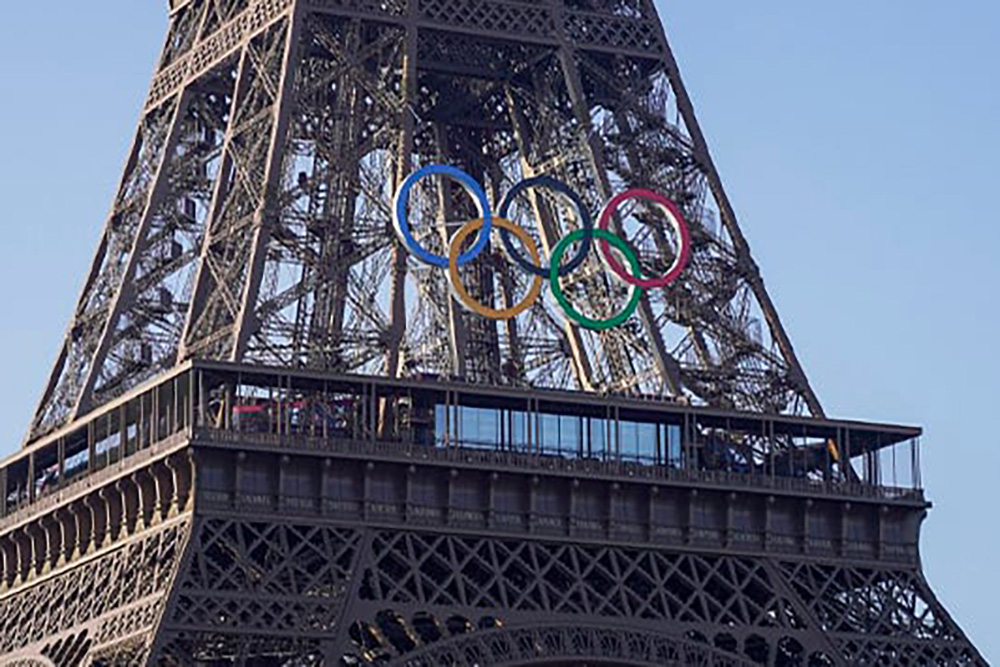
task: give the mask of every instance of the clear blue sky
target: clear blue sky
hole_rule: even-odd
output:
[[[923,536],[924,564],[932,586],[989,659],[1000,660],[995,605],[1000,596],[996,564],[1000,539],[994,512],[1000,486],[1000,445],[997,434],[1000,325],[1000,229],[996,223],[1000,104],[1000,3],[995,1],[855,0],[849,2],[660,0],[660,6],[700,118],[765,278],[814,385],[831,414],[924,425],[924,480],[934,505]],[[8,2],[0,28],[0,199],[5,261],[0,264],[0,370],[0,453],[17,447],[53,361],[112,198],[165,26],[165,0]]]

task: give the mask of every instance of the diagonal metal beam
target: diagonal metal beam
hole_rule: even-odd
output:
[[[723,223],[732,240],[741,267],[750,286],[760,305],[773,337],[788,364],[793,382],[797,384],[812,415],[816,417],[823,417],[825,413],[819,400],[812,388],[786,331],[780,320],[777,310],[766,289],[758,266],[751,256],[749,245],[739,225],[735,211],[722,183],[721,177],[711,156],[705,137],[695,114],[693,104],[687,91],[661,21],[656,19],[663,45],[663,61],[672,87],[677,99],[677,106],[693,143],[696,157],[704,169],[712,192],[719,206]],[[650,1],[648,11],[655,17],[659,16]]]
[[[611,186],[601,153],[595,142],[596,135],[591,131],[591,117],[580,77],[574,46],[563,34],[558,56],[562,68],[576,118],[587,138],[585,143],[589,158],[592,163],[597,185],[603,198],[607,199],[611,197]],[[680,363],[669,353],[647,296],[643,295],[639,310],[640,317],[648,335],[654,358],[661,377],[674,395],[681,395],[683,391]]]
[[[233,361],[242,360],[250,337],[257,325],[255,309],[271,235],[280,211],[279,192],[284,149],[292,112],[295,106],[294,89],[299,48],[299,39],[303,29],[304,13],[301,5],[296,5],[290,13],[281,76],[273,109],[274,121],[270,146],[268,152],[264,188],[262,194],[262,209],[258,210],[250,264],[250,272],[244,287],[240,312],[235,324],[234,343],[231,357]]]
[[[139,161],[144,147],[155,138],[155,127],[148,124],[153,114],[158,113],[163,109],[157,109],[143,115],[138,124],[128,159],[119,182],[119,187],[107,217],[104,230],[87,278],[77,300],[77,305],[64,337],[64,341],[47,385],[37,406],[34,419],[24,444],[41,434],[42,429],[55,427],[59,424],[42,424],[46,411],[59,396],[60,383],[71,380],[62,376],[66,371],[66,365],[72,362],[71,356],[75,336],[81,333],[80,329],[87,318],[100,317],[103,313],[87,312],[88,301],[101,277],[115,232],[113,223],[119,211],[125,189],[136,170],[141,168]],[[161,146],[161,150],[153,160],[158,167],[166,157],[166,146]],[[73,399],[74,408],[76,404],[77,393]]]
[[[202,242],[201,255],[195,275],[194,288],[185,320],[185,325],[178,345],[177,364],[189,357],[188,343],[194,332],[195,318],[202,313],[212,285],[215,281],[208,259],[212,240],[212,226],[221,215],[227,192],[226,187],[227,175],[233,166],[232,147],[237,131],[236,120],[238,116],[239,106],[245,94],[247,62],[248,58],[249,44],[244,44],[236,71],[236,81],[229,116],[229,122],[221,149],[220,165],[205,223],[205,234]]]
[[[394,187],[398,187],[406,178],[410,171],[416,121],[413,105],[417,97],[417,29],[411,24],[406,30],[404,59],[402,66],[403,74],[401,86],[403,101],[400,114],[401,131],[398,148]],[[402,349],[407,323],[405,296],[408,254],[402,243],[395,241],[393,253],[392,280],[390,287],[390,323],[386,344],[386,373],[389,378],[399,377],[401,373]],[[408,10],[411,15],[415,14],[414,2]]]
[[[128,309],[135,300],[137,293],[134,281],[137,269],[148,243],[147,239],[152,221],[160,206],[167,190],[171,159],[177,144],[192,94],[186,89],[176,103],[160,161],[141,221],[138,226],[126,269],[105,321],[99,344],[93,355],[87,375],[78,395],[71,419],[75,419],[89,410],[94,386],[104,366],[122,312]]]

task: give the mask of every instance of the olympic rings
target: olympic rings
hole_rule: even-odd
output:
[[[473,260],[485,249],[492,227],[492,215],[488,199],[482,187],[467,173],[457,168],[445,165],[431,165],[414,172],[404,182],[396,194],[394,208],[394,223],[397,234],[409,251],[424,263],[446,269],[449,264],[448,258],[432,253],[421,246],[413,236],[408,221],[407,210],[409,194],[418,181],[427,176],[434,175],[445,175],[457,180],[476,201],[480,216],[483,221],[483,230],[474,246],[458,258],[458,265],[462,266]]]
[[[634,199],[642,199],[650,201],[659,206],[670,221],[676,232],[680,247],[674,262],[668,272],[661,277],[644,279],[640,275],[630,276],[610,251],[609,240],[602,238],[599,245],[603,258],[608,266],[617,277],[626,283],[648,289],[662,288],[674,281],[686,267],[690,258],[691,244],[690,232],[679,209],[674,202],[663,196],[649,190],[631,189],[612,198],[600,216],[599,229],[607,231],[611,218],[623,202]]]
[[[431,165],[416,171],[406,179],[394,197],[394,226],[399,239],[410,253],[425,264],[448,269],[453,295],[468,310],[488,319],[506,320],[519,316],[538,302],[546,277],[551,286],[553,296],[569,320],[586,329],[604,331],[621,325],[634,315],[645,290],[664,287],[677,280],[690,261],[692,241],[686,221],[677,205],[665,196],[648,190],[630,189],[612,198],[601,212],[597,229],[582,198],[566,184],[547,176],[526,179],[515,185],[503,198],[497,216],[493,216],[485,190],[472,177],[460,169],[444,165]],[[465,223],[449,242],[448,257],[437,255],[422,247],[414,237],[407,218],[409,194],[419,180],[430,175],[441,175],[457,180],[476,202],[481,217]],[[660,208],[673,228],[678,245],[676,256],[669,270],[661,277],[646,277],[632,245],[609,230],[613,218],[622,204],[630,200],[644,200]],[[508,308],[497,310],[476,301],[462,283],[459,268],[474,260],[487,248],[494,225],[499,230],[507,256],[534,279],[531,286],[520,302]],[[518,194],[532,187],[545,188],[567,198],[577,209],[580,228],[559,239],[551,252],[550,265],[543,269],[538,247],[531,235],[506,217]],[[596,236],[599,241],[600,254],[605,264],[617,278],[630,286],[628,302],[618,314],[605,319],[593,319],[582,314],[570,303],[559,281],[584,264]],[[574,256],[563,267],[562,260],[573,243],[581,244]],[[478,237],[470,249],[461,254],[462,247],[470,236],[477,232]],[[625,258],[632,271],[628,273],[612,247]],[[519,250],[512,239],[513,234],[525,249]]]
[[[576,230],[558,242],[552,253],[550,272],[550,282],[554,296],[569,318],[584,327],[596,331],[604,331],[619,326],[630,318],[639,305],[643,290],[637,285],[631,284],[631,297],[625,308],[617,315],[605,320],[595,320],[582,315],[569,303],[559,284],[559,272],[558,268],[561,259],[570,244],[581,239],[586,232],[582,230]],[[603,229],[592,230],[595,237],[614,246],[624,254],[638,277],[642,275],[639,259],[626,242],[620,238]]]
[[[518,194],[533,187],[543,187],[554,191],[568,198],[576,208],[582,229],[587,232],[582,238],[582,242],[577,253],[570,262],[559,270],[559,276],[564,277],[578,268],[585,260],[591,249],[592,241],[593,220],[582,198],[566,184],[548,176],[539,176],[518,182],[505,196],[498,211],[500,217],[507,218],[510,208]],[[527,261],[517,250],[507,230],[501,228],[501,238],[509,257],[525,271],[543,277],[548,277],[550,269],[541,267],[537,259],[532,263]]]
[[[544,281],[541,276],[534,276],[533,284],[528,293],[520,303],[503,310],[494,310],[475,301],[468,292],[461,281],[457,259],[462,244],[469,235],[483,227],[483,220],[477,219],[467,223],[456,233],[451,242],[449,260],[449,270],[452,289],[458,299],[467,309],[488,319],[505,320],[515,317],[534,305],[540,295]],[[540,262],[539,252],[533,238],[522,228],[502,217],[495,217],[493,223],[504,232],[513,233],[525,246],[536,265]]]

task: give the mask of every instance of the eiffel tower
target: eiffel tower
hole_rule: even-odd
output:
[[[830,419],[823,413],[763,282],[706,145],[652,0],[170,0],[168,34],[98,251],[22,450],[0,464],[0,665],[396,665],[417,666],[556,665],[984,665],[984,660],[932,593],[920,569],[919,529],[929,507],[921,487],[918,428]],[[583,204],[576,210],[544,187],[524,191],[508,216],[547,252],[624,186],[660,191],[679,206],[691,232],[690,264],[674,284],[641,292],[634,315],[618,327],[598,332],[568,319],[547,296],[505,322],[463,311],[449,293],[448,272],[416,262],[394,234],[392,196],[411,173],[437,162],[459,167],[479,181],[494,204],[522,180],[546,175],[569,186]],[[426,178],[413,188],[408,205],[423,247],[443,253],[459,222],[477,217],[464,192],[443,178]],[[612,221],[650,275],[661,274],[680,251],[658,208],[637,205]],[[493,239],[482,256],[459,273],[481,303],[508,308],[530,285]],[[563,283],[569,299],[597,317],[619,306],[626,288],[609,279],[594,252]]]

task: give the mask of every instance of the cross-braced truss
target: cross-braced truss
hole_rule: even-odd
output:
[[[497,500],[498,474],[473,494],[487,505],[464,524],[458,470],[422,469],[423,492],[445,506],[417,507],[409,496],[423,459],[406,458],[407,482],[373,474],[378,465],[329,450],[321,476],[283,449],[275,466],[250,465],[243,451],[222,467],[202,461],[195,431],[276,418],[290,429],[309,401],[232,405],[237,378],[216,389],[176,381],[133,402],[138,386],[191,360],[242,362],[241,368],[323,371],[315,377],[405,376],[421,386],[483,386],[538,402],[536,388],[635,395],[747,413],[823,415],[766,290],[708,150],[651,0],[172,0],[170,29],[99,248],[30,431],[27,457],[0,472],[9,493],[0,496],[0,665],[527,665],[981,665],[982,659],[926,586],[916,554],[918,518],[901,545],[885,538],[904,514],[923,514],[922,496],[861,495],[864,513],[812,496],[814,479],[788,479],[754,500],[723,488],[737,473],[701,485],[711,502],[701,502],[685,476],[660,499],[623,468],[601,469],[599,498],[611,498],[604,528],[589,512],[591,493],[540,451],[517,457],[505,472],[523,493]],[[404,177],[430,163],[455,164],[482,182],[494,207],[519,180],[547,174],[573,187],[591,215],[626,186],[658,190],[681,206],[693,236],[691,265],[671,287],[645,291],[633,316],[616,329],[597,332],[577,326],[547,297],[505,323],[470,315],[452,298],[446,272],[413,261],[394,235],[390,202]],[[439,254],[476,208],[455,184],[425,178],[408,201],[416,238]],[[650,277],[673,263],[679,243],[656,208],[632,206],[610,220]],[[458,272],[469,293],[486,306],[509,309],[531,286],[493,239],[481,257]],[[507,216],[525,228],[547,259],[559,239],[581,227],[581,215],[551,193],[535,189],[518,197]],[[591,317],[609,317],[628,297],[593,254],[560,285],[575,307]],[[417,405],[365,409],[354,437],[392,439],[394,422],[427,430]],[[754,453],[755,442],[794,437],[764,432],[739,436],[750,479],[791,461]],[[696,477],[713,465],[704,441],[685,464]],[[633,521],[619,527],[611,516],[619,491]],[[223,451],[244,445],[237,430],[212,444]],[[713,441],[685,418],[677,433]],[[312,423],[311,448],[323,434],[338,421]],[[288,446],[280,430],[252,447]],[[91,412],[93,422],[48,435]],[[833,452],[825,436],[808,453]],[[568,521],[536,511],[547,502]],[[171,424],[185,427],[150,447]],[[488,459],[468,458],[460,465],[489,467]],[[826,519],[811,535],[813,514]]]
[[[572,665],[591,659],[653,665],[792,665],[887,664],[978,665],[979,658],[915,570],[671,551],[606,544],[577,544],[331,525],[287,517],[280,521],[208,514],[192,522],[184,516],[146,529],[124,517],[119,533],[99,548],[100,524],[91,524],[79,560],[48,575],[17,573],[24,581],[0,599],[3,664],[120,665],[143,663],[152,652],[155,665],[242,664],[255,660],[288,665],[506,665],[559,660]]]
[[[159,654],[167,665],[210,664],[267,657],[279,664],[509,665],[561,660],[574,665],[590,659],[652,665],[783,665],[896,664],[904,654],[926,665],[975,665],[979,658],[950,619],[925,612],[938,604],[915,571],[866,569],[856,567],[631,548],[331,527],[296,523],[271,523],[233,518],[212,518],[200,522],[186,571],[177,580],[171,612],[161,629]]]
[[[218,359],[390,376],[432,374],[480,383],[681,397],[696,403],[754,411],[822,414],[748,250],[705,145],[652,3],[647,0],[509,2],[270,0],[192,0],[174,3],[170,31],[104,238],[30,433],[36,438],[189,358]],[[694,236],[693,261],[681,282],[645,294],[635,316],[617,329],[598,333],[571,324],[549,298],[507,323],[472,316],[451,300],[445,272],[410,261],[392,233],[390,204],[397,182],[414,169],[433,161],[460,166],[482,181],[495,205],[520,178],[551,174],[574,187],[592,213],[624,186],[655,188],[681,204]],[[410,203],[420,242],[437,253],[473,209],[457,187],[428,180],[416,187]],[[530,283],[494,246],[461,275],[472,295],[489,306],[506,307],[520,299]],[[659,274],[673,259],[677,244],[657,209],[631,209],[613,223],[637,251],[647,274]],[[579,216],[546,192],[532,191],[519,198],[510,216],[531,232],[546,255],[561,236],[579,227]],[[593,256],[562,285],[572,302],[592,316],[608,316],[622,305],[627,295]]]

